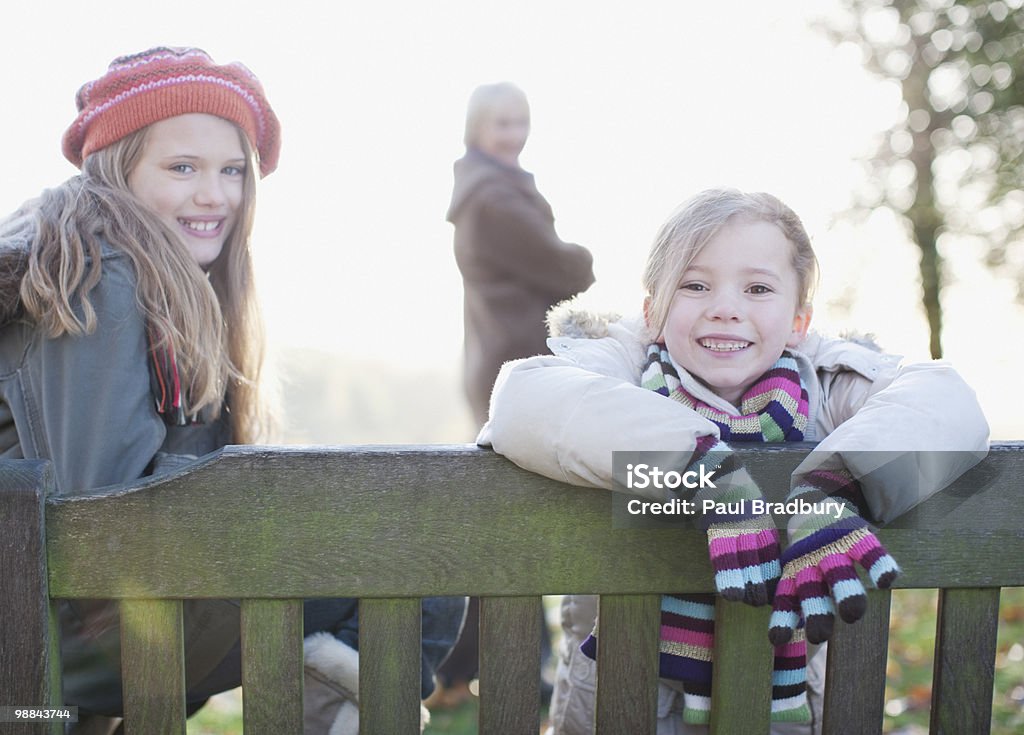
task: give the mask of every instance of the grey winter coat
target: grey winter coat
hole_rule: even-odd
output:
[[[106,486],[123,483],[181,464],[229,443],[226,426],[220,421],[183,427],[168,427],[155,409],[149,378],[145,321],[135,299],[135,277],[126,254],[104,244],[102,259],[103,276],[89,296],[97,315],[98,327],[92,334],[49,339],[27,319],[16,319],[0,326],[0,457],[53,460],[58,495],[84,494]],[[17,243],[0,243],[0,249],[16,247]]]
[[[126,254],[104,243],[102,250],[102,278],[89,295],[97,316],[97,328],[91,335],[50,338],[21,314],[13,280],[0,296],[5,308],[0,323],[0,457],[52,460],[58,497],[100,493],[104,487],[126,483],[181,466],[230,442],[226,424],[220,420],[183,427],[168,427],[156,411],[150,385],[145,320],[136,301],[134,272]],[[120,648],[117,605],[106,601],[79,600],[60,604],[64,701],[95,713],[112,714],[120,711]],[[191,684],[202,680],[238,639],[238,607],[232,602],[203,600],[186,603],[185,635],[190,650],[203,653],[188,657],[187,672]],[[0,254],[27,252],[32,228],[23,228],[0,244]]]

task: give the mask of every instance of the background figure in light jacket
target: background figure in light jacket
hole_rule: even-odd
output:
[[[770,195],[711,189],[686,202],[662,227],[650,253],[644,278],[647,296],[642,317],[627,319],[575,312],[568,305],[552,316],[551,356],[537,356],[504,366],[494,391],[490,420],[477,439],[521,466],[562,482],[611,489],[613,450],[678,452],[692,467],[713,465],[718,487],[697,490],[692,499],[735,502],[760,498],[760,491],[729,446],[738,442],[817,441],[818,447],[793,474],[790,499],[841,502],[839,518],[811,513],[793,516],[788,523],[789,545],[782,554],[773,521],[752,511],[709,513],[696,519],[707,534],[717,590],[723,598],[753,604],[774,604],[768,636],[774,645],[772,733],[819,733],[825,645],[837,616],[849,623],[861,617],[867,602],[855,568],[864,567],[875,586],[888,587],[900,570],[864,521],[889,522],[975,465],[987,452],[988,427],[973,392],[946,362],[907,363],[855,342],[808,333],[816,260],[801,222],[789,208]],[[701,595],[664,595],[660,650],[659,733],[705,733],[709,714],[715,599]],[[562,735],[592,732],[595,678],[596,598],[571,594],[563,599],[563,640],[551,712],[552,732]],[[651,492],[654,500],[670,499],[672,491]]]
[[[520,167],[518,159],[529,133],[530,115],[525,93],[510,83],[479,86],[470,96],[465,133],[466,155],[454,164],[454,188],[447,219],[455,225],[454,249],[464,286],[465,391],[478,428],[486,421],[490,392],[503,362],[546,352],[545,314],[551,306],[588,288],[594,282],[591,254],[585,248],[561,241],[555,230],[552,208],[536,188],[533,175]]]

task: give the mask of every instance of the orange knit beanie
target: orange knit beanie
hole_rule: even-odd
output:
[[[80,168],[85,157],[146,126],[164,119],[188,113],[208,113],[233,122],[245,133],[259,157],[261,175],[266,176],[276,168],[280,149],[280,125],[257,79],[243,64],[216,65],[207,53],[197,48],[158,47],[140,53],[116,58],[103,76],[82,86],[75,97],[79,115],[63,136],[63,153],[68,160]]]

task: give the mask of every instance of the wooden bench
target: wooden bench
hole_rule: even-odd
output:
[[[419,598],[425,595],[480,595],[481,603],[480,733],[536,735],[539,729],[539,594],[601,593],[602,640],[597,704],[598,732],[612,735],[655,732],[659,591],[710,592],[712,584],[702,533],[686,530],[612,530],[610,493],[570,487],[527,473],[491,452],[470,446],[378,447],[229,447],[180,473],[101,495],[47,499],[52,482],[46,462],[0,462],[0,705],[56,705],[60,697],[52,600],[59,598],[117,598],[122,600],[124,691],[126,733],[185,733],[181,599],[194,597],[239,598],[242,605],[244,719],[246,733],[301,733],[302,598],[335,596],[360,597],[361,732],[389,735],[419,732]],[[884,529],[881,538],[904,568],[899,587],[941,588],[933,687],[932,732],[981,734],[990,728],[999,587],[1024,585],[1024,532],[1011,526],[1024,510],[1024,444],[996,445],[988,459],[920,508],[928,521],[914,530]],[[719,603],[712,732],[732,735],[767,732],[771,653],[766,637],[769,609]],[[890,593],[870,593],[868,614],[855,626],[840,625],[830,646],[825,732],[881,732]],[[785,487],[806,448],[783,446],[747,457],[751,471],[764,487]],[[61,733],[61,725],[0,725],[2,732]]]

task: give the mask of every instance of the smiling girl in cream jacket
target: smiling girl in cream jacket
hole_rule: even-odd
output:
[[[788,548],[783,552],[772,520],[756,513],[701,515],[718,592],[727,599],[758,605],[774,600],[769,636],[775,646],[772,713],[773,733],[819,732],[824,650],[813,646],[829,638],[836,614],[849,623],[861,617],[867,601],[854,565],[864,567],[875,586],[888,587],[899,573],[898,565],[873,534],[865,519],[887,523],[954,480],[987,453],[988,426],[972,391],[946,362],[905,363],[866,344],[811,334],[811,292],[818,264],[800,219],[774,196],[710,189],[685,202],[660,229],[646,265],[644,315],[630,320],[559,309],[550,316],[552,356],[537,356],[505,365],[494,388],[489,421],[477,439],[521,466],[554,479],[587,487],[612,488],[612,451],[688,451],[692,468],[711,463],[724,481],[688,497],[726,502],[759,500],[762,494],[728,445],[738,442],[815,441],[818,449],[794,472],[789,500],[841,502],[841,516],[809,513],[790,518]],[[703,732],[709,719],[714,599],[709,594],[663,596],[659,733]],[[596,598],[571,594],[563,599],[564,638],[551,713],[554,734],[592,732],[595,635]]]

